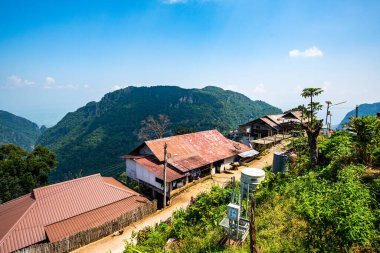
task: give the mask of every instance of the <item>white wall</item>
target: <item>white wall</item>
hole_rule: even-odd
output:
[[[131,178],[135,180],[137,179],[136,170],[136,162],[134,160],[130,159],[126,159],[126,175]]]
[[[164,189],[163,188],[160,183],[156,182],[156,177],[153,173],[148,170],[143,166],[139,164],[135,161],[131,159],[126,159],[126,170],[127,176],[136,179],[143,181],[160,189]]]
[[[230,169],[231,167],[230,162],[231,164],[234,160],[235,156],[231,157],[224,159],[223,163],[220,168],[220,172],[221,172],[227,169]]]

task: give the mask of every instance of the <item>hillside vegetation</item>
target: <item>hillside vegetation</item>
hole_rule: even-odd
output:
[[[24,118],[15,115],[5,111],[0,110],[0,146],[4,144],[14,144],[21,147],[26,150],[30,151],[33,149],[36,142],[41,133],[39,127],[34,123]]]
[[[380,157],[376,153],[376,149],[380,148],[380,120],[373,117],[365,117],[354,122],[356,134],[338,131],[329,137],[319,137],[319,163],[315,169],[311,169],[306,138],[295,139],[289,146],[297,155],[289,161],[289,172],[273,174],[270,166],[265,168],[266,178],[256,192],[257,207],[256,212],[257,241],[259,252],[380,252],[380,177],[378,172]],[[215,187],[208,193],[201,194],[195,204],[187,209],[175,212],[171,222],[149,228],[136,234],[137,246],[127,243],[124,252],[163,252],[164,247],[174,252],[249,252],[249,238],[240,249],[218,244],[224,233],[218,224],[226,215],[226,207],[232,190]],[[372,137],[369,142],[363,142],[362,134],[368,131]],[[361,156],[364,151],[368,153],[368,159]],[[168,238],[173,238],[175,242],[167,244]],[[361,126],[364,121],[365,127]]]
[[[141,126],[141,121],[146,119],[150,115],[156,117],[160,114],[167,114],[172,124],[169,126],[172,134],[185,130],[196,131],[200,130],[217,129],[222,132],[236,129],[239,124],[266,114],[282,112],[281,110],[261,101],[253,101],[241,94],[215,87],[206,87],[202,89],[185,89],[173,86],[157,86],[153,87],[129,87],[106,94],[99,102],[91,102],[74,112],[69,113],[55,126],[47,130],[40,138],[38,143],[49,148],[57,153],[58,165],[57,171],[51,177],[52,181],[66,179],[78,175],[86,175],[97,172],[107,175],[119,175],[123,169],[123,164],[119,156],[127,153],[142,142],[138,139],[138,133]]]
[[[45,147],[37,146],[32,152],[28,152],[19,147],[12,144],[6,144],[1,146],[0,147],[0,204],[25,194],[29,193],[34,189],[48,184],[48,177],[51,171],[54,170],[56,165],[55,154],[51,152]]]

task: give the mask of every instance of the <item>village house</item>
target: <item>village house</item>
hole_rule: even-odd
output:
[[[125,186],[118,181],[110,177],[103,177],[99,174],[94,175],[80,178],[35,189],[30,193],[0,205],[0,218],[1,222],[0,231],[0,253],[6,253],[25,248],[31,245],[36,246],[43,245],[40,243],[56,243],[80,232],[89,230],[118,219],[123,215],[133,212],[136,217],[139,209],[153,204],[151,201]],[[83,246],[83,241],[78,240],[81,244],[76,247]],[[75,246],[74,242],[71,243],[71,247]],[[100,238],[93,237],[95,240]],[[156,207],[151,208],[154,211]],[[70,244],[69,240],[66,244]]]
[[[153,198],[158,198],[163,195],[164,183],[164,145],[167,144],[167,168],[166,172],[167,176],[167,195],[169,200],[173,190],[180,188],[192,181],[222,171],[231,167],[231,163],[257,155],[259,153],[243,144],[228,139],[216,130],[205,131],[146,141],[130,153],[122,157],[126,163],[126,173],[128,178],[136,181],[139,185],[149,189]]]
[[[295,127],[305,121],[301,111],[291,111],[284,114],[266,115],[246,123],[239,126],[239,133],[244,136],[249,136],[250,139],[258,139],[279,134],[286,134],[291,133],[291,131],[295,129]]]

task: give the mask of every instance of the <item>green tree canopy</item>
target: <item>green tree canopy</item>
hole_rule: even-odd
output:
[[[350,125],[351,125],[352,129],[356,134],[354,137],[355,143],[355,148],[362,162],[367,165],[371,165],[375,162],[377,164],[379,159],[376,154],[380,148],[380,119],[375,116],[366,116],[364,117],[352,118]]]
[[[7,144],[0,147],[0,203],[13,199],[30,192],[35,188],[42,186],[47,185],[48,181],[48,177],[51,171],[54,170],[57,164],[55,154],[50,151],[45,147],[37,146],[32,152],[28,152],[19,147],[12,144]]]

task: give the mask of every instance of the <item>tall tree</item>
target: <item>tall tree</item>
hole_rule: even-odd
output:
[[[313,101],[313,97],[317,96],[324,91],[320,88],[306,88],[302,91],[301,96],[305,98],[310,98],[310,102],[307,107],[304,107],[304,114],[308,119],[307,121],[302,123],[302,127],[307,132],[310,156],[311,167],[314,169],[318,162],[318,155],[317,138],[321,129],[323,125],[322,120],[318,120],[316,116],[317,112],[322,109],[322,105],[318,102]]]
[[[44,147],[38,146],[30,153],[17,146],[11,144],[7,144],[0,147],[0,203],[13,199],[30,192],[35,188],[49,184],[48,183],[48,177],[51,171],[55,169],[57,163],[55,154]]]
[[[152,115],[148,116],[146,120],[142,120],[141,122],[141,126],[142,126],[139,132],[138,136],[140,140],[159,139],[164,137],[164,135],[169,134],[170,134],[170,131],[168,127],[169,127],[171,123],[169,118],[167,115],[163,114],[159,114],[157,119],[155,119]]]

